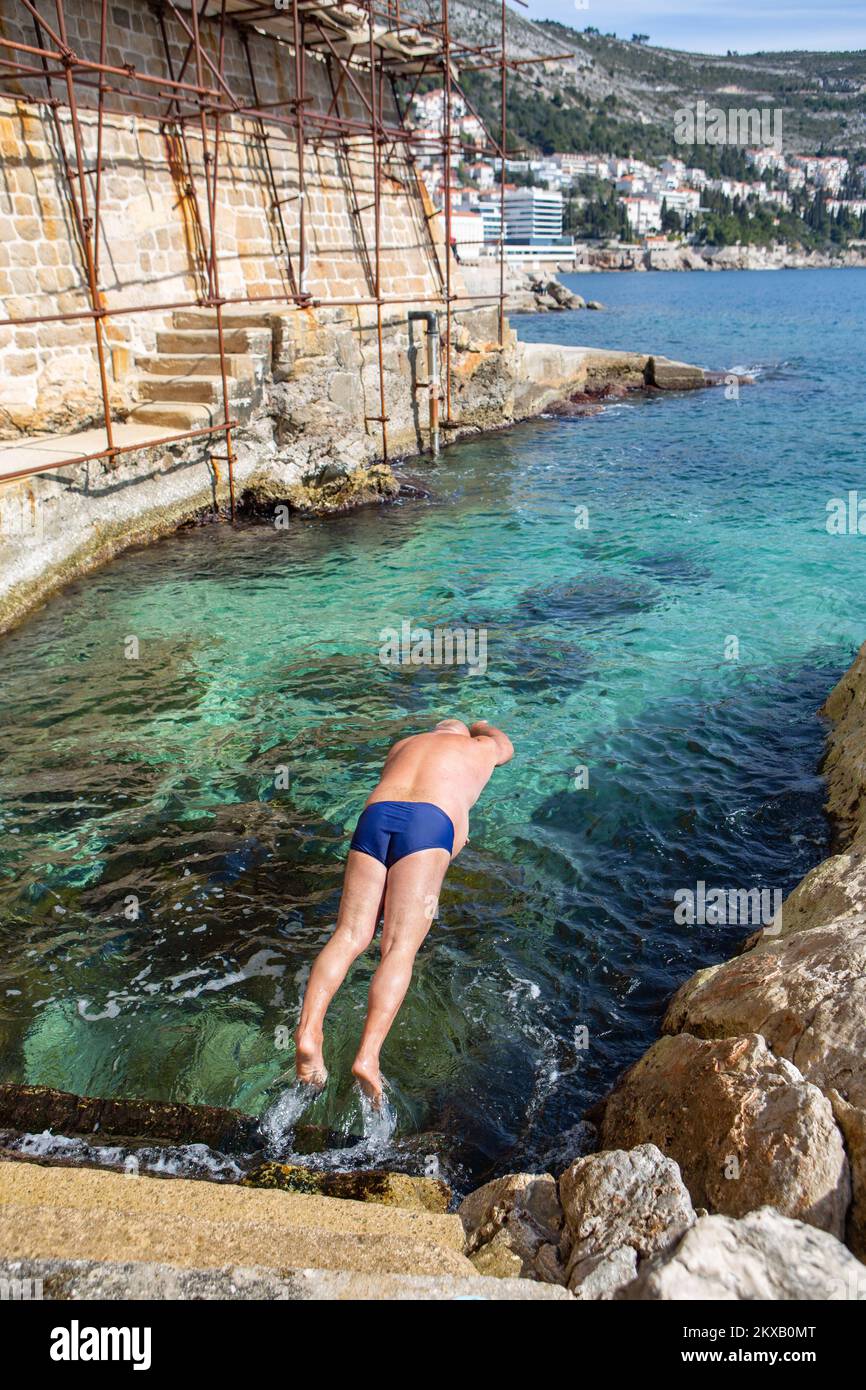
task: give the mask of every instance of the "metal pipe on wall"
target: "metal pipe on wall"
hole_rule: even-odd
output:
[[[439,426],[440,375],[439,356],[440,338],[438,316],[435,311],[427,311],[413,310],[408,313],[408,322],[422,321],[426,324],[427,360],[429,411],[429,424],[431,447],[434,457],[438,457],[440,449]]]

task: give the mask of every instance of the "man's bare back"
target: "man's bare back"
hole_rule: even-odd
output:
[[[378,1101],[382,1093],[378,1054],[409,987],[415,956],[434,918],[441,884],[449,864],[467,841],[469,813],[496,767],[511,760],[514,749],[506,735],[483,720],[468,727],[459,720],[443,720],[432,731],[402,739],[387,754],[380,781],[366,802],[351,844],[336,929],[312,967],[296,1035],[296,1069],[299,1080],[321,1087],[327,1078],[322,1051],[324,1014],[354,960],[368,948],[383,909],[382,959],[370,985],[368,1014],[352,1072],[367,1094]]]
[[[380,781],[365,804],[370,805],[380,801],[428,802],[441,808],[454,823],[455,837],[452,859],[461,850],[468,837],[468,815],[496,767],[513,757],[513,747],[505,734],[483,721],[468,727],[457,720],[441,721],[433,731],[411,736],[396,743],[387,754]]]

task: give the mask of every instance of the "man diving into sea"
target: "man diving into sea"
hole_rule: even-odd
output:
[[[368,798],[351,840],[336,928],[312,967],[295,1036],[297,1079],[320,1088],[328,1078],[323,1057],[323,1028],[326,1011],[355,959],[370,946],[378,921],[384,912],[380,963],[371,981],[366,1020],[352,1072],[367,1096],[378,1104],[382,1096],[379,1052],[406,995],[417,953],[431,926],[445,872],[468,839],[469,813],[496,768],[512,759],[514,748],[506,734],[482,720],[468,727],[458,719],[445,719],[431,731],[400,740],[389,750],[378,785]]]

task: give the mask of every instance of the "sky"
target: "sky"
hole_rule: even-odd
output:
[[[529,0],[527,8],[515,5],[516,10],[529,18],[557,20],[579,30],[592,24],[603,33],[614,33],[629,40],[633,33],[648,34],[651,44],[697,52],[725,53],[730,49],[743,53],[797,49],[828,50],[866,49],[866,0],[828,0],[827,4],[785,0]]]

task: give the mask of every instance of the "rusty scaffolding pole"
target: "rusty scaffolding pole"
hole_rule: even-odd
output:
[[[232,416],[223,312],[228,305],[374,308],[378,362],[379,413],[366,418],[380,427],[382,457],[389,457],[384,358],[384,311],[425,304],[444,315],[444,394],[446,423],[452,418],[452,321],[454,305],[498,301],[499,341],[503,342],[505,319],[505,164],[507,144],[506,75],[526,64],[570,57],[508,58],[506,0],[501,0],[500,45],[470,45],[452,37],[448,0],[441,0],[441,21],[420,21],[394,0],[292,0],[277,7],[262,0],[149,0],[164,53],[165,71],[158,74],[108,62],[110,24],[108,0],[92,0],[99,22],[98,57],[81,54],[69,41],[63,0],[17,0],[33,28],[33,44],[0,33],[0,94],[48,106],[80,255],[87,309],[0,318],[0,331],[36,324],[92,322],[106,447],[52,464],[36,465],[0,475],[0,483],[94,460],[109,462],[140,448],[211,439],[224,441],[225,452],[210,454],[215,477],[219,481],[218,462],[226,462],[231,516],[235,516],[234,433],[239,422]],[[141,114],[151,112],[165,138],[169,164],[178,170],[193,226],[190,250],[199,289],[184,299],[133,305],[112,304],[100,285],[104,161],[104,122],[107,114],[129,114],[130,106]],[[220,422],[126,445],[116,442],[107,349],[109,323],[128,315],[160,314],[197,307],[214,311],[221,387]],[[474,149],[500,159],[499,294],[453,293],[451,180],[454,149],[452,107],[455,88],[474,113],[454,71],[499,70],[501,114],[498,140],[483,125],[484,144]],[[320,141],[351,141],[355,160],[368,141],[373,189],[372,256],[361,224],[371,271],[369,294],[319,299],[309,289],[307,150]],[[283,295],[222,294],[218,211],[224,120],[234,116],[249,120],[257,132],[285,261],[287,287]],[[418,187],[417,155],[440,155],[444,166],[444,269],[428,219],[428,257],[439,290],[427,295],[400,296],[383,294],[382,196],[385,178],[392,198],[397,177],[387,171],[399,150],[412,174],[404,186]],[[396,118],[389,123],[384,112],[384,84],[414,78],[413,95],[422,79],[442,73],[445,115],[441,139],[407,126],[395,99]],[[249,38],[285,51],[294,77],[294,93],[277,101],[261,102]],[[313,110],[306,89],[307,61],[321,61],[339,74],[328,111]],[[245,97],[233,91],[226,72],[226,38],[233,25],[245,52],[249,91]],[[281,145],[296,151],[298,192],[281,194],[270,150]],[[187,129],[196,128],[201,145],[205,211],[203,218],[187,141]],[[96,111],[96,147],[91,169],[87,167],[80,112]],[[282,208],[297,200],[297,245],[293,248]],[[341,111],[340,94],[354,94],[359,115]],[[69,156],[61,111],[67,110],[74,154]],[[358,13],[365,15],[364,39],[356,38]],[[51,21],[44,11],[53,2]]]

